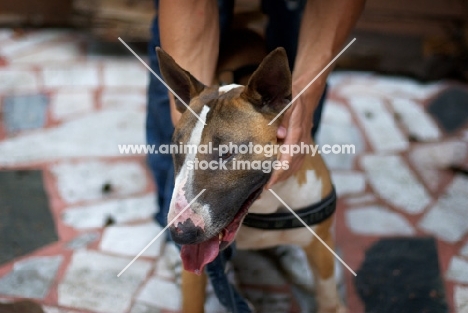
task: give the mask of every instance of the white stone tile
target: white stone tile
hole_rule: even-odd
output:
[[[84,250],[78,250],[73,256],[71,263],[68,268],[64,278],[58,287],[58,304],[63,306],[88,310],[95,312],[116,313],[125,312],[129,309],[134,294],[147,276],[151,268],[150,262],[140,260],[136,260],[120,277],[116,277],[120,272],[132,259],[105,255],[97,252]]]
[[[334,89],[335,87],[340,85],[348,79],[348,75],[346,74],[341,73],[341,72],[334,71],[330,73],[327,78],[327,82],[330,87]]]
[[[460,252],[461,255],[467,257],[468,257],[468,241],[462,248]]]
[[[143,288],[139,293],[136,298],[137,301],[149,304],[149,305],[164,309],[175,311],[180,310],[182,301],[180,288],[175,283],[164,280],[156,277],[151,277],[148,281]]]
[[[147,181],[146,172],[140,163],[127,161],[107,163],[99,161],[83,161],[78,163],[66,162],[55,165],[50,169],[57,181],[57,187],[61,197],[69,204],[84,201],[103,199],[111,195],[126,196],[144,192],[147,185]],[[106,185],[110,186],[110,191],[104,193],[102,187]]]
[[[348,197],[346,200],[346,203],[350,206],[356,206],[371,203],[376,201],[376,197],[372,194],[368,193],[369,194],[357,195],[352,197]]]
[[[50,88],[59,87],[98,87],[100,82],[99,80],[98,65],[97,63],[75,63],[71,64],[56,64],[46,65],[43,67],[42,74],[43,81],[45,86]]]
[[[154,223],[147,223],[149,224],[126,226],[113,226],[105,228],[100,245],[100,249],[103,251],[124,256],[129,256],[133,257],[138,254],[157,236],[161,233],[162,228]],[[156,257],[161,254],[161,246],[165,239],[165,235],[163,233],[152,245],[151,244],[141,256]]]
[[[14,263],[13,270],[6,275],[0,278],[0,294],[24,298],[32,298],[43,299],[49,292],[63,259],[63,256],[43,256],[41,257],[33,257]]]
[[[39,87],[38,82],[36,75],[32,70],[24,69],[19,69],[11,67],[7,67],[0,70],[0,92],[19,92],[28,91],[30,92],[37,91]]]
[[[420,84],[414,80],[402,77],[387,77],[380,75],[369,75],[365,76],[352,76],[343,84],[338,88],[338,94],[343,97],[350,98],[364,96],[381,97],[389,99],[399,98],[423,100],[431,97],[443,88],[443,84],[439,83],[425,84]]]
[[[455,165],[461,165],[467,156],[468,154],[468,144],[460,141],[448,141],[438,143],[418,145],[410,152],[409,157],[412,163],[430,190],[437,191],[441,181],[440,171],[445,170],[449,167]]]
[[[23,53],[18,56],[14,56],[10,57],[11,64],[42,64],[46,63],[67,62],[74,61],[80,58],[83,53],[81,50],[78,42],[63,42],[59,43],[54,43],[36,50],[28,51],[27,53]]]
[[[352,172],[338,172],[334,171],[332,174],[332,180],[335,186],[338,196],[343,196],[352,194],[356,194],[364,192],[366,184],[365,177],[362,173],[354,171]]]
[[[454,301],[456,312],[454,313],[468,313],[468,287],[460,286],[455,286],[454,291]]]
[[[330,73],[327,79],[327,82],[332,89],[334,90],[338,89],[337,87],[338,85],[341,89],[342,84],[344,86],[349,83],[351,82],[355,82],[365,80],[372,77],[374,75],[370,72],[356,71],[343,71],[339,70],[341,71],[334,71]]]
[[[381,98],[373,97],[356,97],[349,99],[350,103],[364,129],[369,140],[374,149],[378,151],[397,151],[406,150],[409,146],[408,140],[403,135],[397,126],[392,116],[385,107]]]
[[[160,313],[160,311],[158,308],[150,306],[146,304],[138,302],[136,302],[132,307],[132,308],[130,311],[130,313]]]
[[[118,148],[120,144],[145,144],[144,128],[145,113],[131,110],[105,110],[64,123],[59,126],[39,132],[26,134],[0,142],[0,165],[6,166],[26,164],[33,162],[38,162],[58,160],[62,158],[81,157],[122,156]]]
[[[123,60],[106,62],[104,64],[104,86],[130,86],[137,87],[146,88],[148,83],[149,77],[149,73],[147,69],[141,64],[139,60],[135,59],[130,61]]]
[[[468,284],[468,261],[457,256],[454,256],[451,260],[447,271],[446,276],[449,280],[455,281],[461,283]]]
[[[464,235],[468,233],[468,211],[465,206],[468,202],[468,178],[461,176],[456,176],[451,184],[447,189],[444,195],[441,196],[438,201],[425,215],[421,220],[419,224],[420,228],[427,232],[435,235],[440,239],[450,242],[456,242],[462,239]]]
[[[352,119],[351,114],[347,108],[340,102],[333,100],[326,100],[323,110],[322,115],[322,122],[333,124],[343,125],[347,125],[352,124]]]
[[[65,90],[60,90],[51,96],[50,107],[51,112],[54,119],[62,121],[64,120],[68,120],[92,111],[94,107],[94,95],[92,91],[93,90],[86,89],[82,90],[69,91]]]
[[[379,194],[381,198],[396,206],[403,211],[412,214],[416,214],[421,213],[424,209],[431,201],[430,197],[424,187],[416,178],[401,157],[393,155],[368,155],[361,158],[361,163],[366,172],[369,181],[375,192]]]
[[[317,143],[322,147],[329,144],[332,148],[335,144],[346,150],[348,147],[355,151],[350,151],[350,153],[343,153],[335,154],[331,153],[327,154],[321,154],[330,169],[335,169],[350,170],[353,168],[356,157],[358,155],[364,150],[365,146],[362,136],[358,128],[353,125],[343,125],[328,123],[321,123],[317,137]]]
[[[352,79],[348,82],[342,85],[337,88],[337,94],[344,98],[351,99],[357,97],[359,98],[364,97],[368,97],[383,98],[387,95],[380,90],[372,88],[375,83],[372,78],[364,78],[357,81],[354,79]]]
[[[410,223],[405,219],[403,215],[389,210],[380,206],[366,206],[368,207],[348,209],[345,214],[347,224],[354,233],[362,235],[374,235],[378,236],[399,235],[414,235],[415,232]]]
[[[127,109],[144,108],[146,105],[147,99],[144,91],[123,91],[118,88],[107,88],[102,92],[100,100],[102,108],[112,108]]]
[[[70,32],[62,30],[44,30],[38,31],[31,32],[27,34],[13,38],[7,43],[2,44],[0,47],[0,54],[8,58],[12,58],[21,53],[27,52],[31,50],[31,49],[35,49],[38,45],[42,45],[48,42],[48,45],[54,45],[50,41],[65,37],[70,35]]]
[[[385,94],[390,98],[394,98],[396,97],[401,98],[424,99],[430,98],[432,96],[443,88],[443,84],[439,83],[421,84],[412,79],[403,77],[388,77],[376,75],[374,79],[375,83],[372,88],[380,91]]]
[[[62,215],[63,223],[78,229],[99,228],[104,226],[109,218],[110,218],[118,224],[135,221],[147,219],[151,217],[157,211],[156,206],[156,201],[154,195],[148,195],[136,198],[111,200],[101,203],[67,209]]]
[[[177,281],[180,279],[182,271],[182,261],[180,255],[179,249],[175,245],[173,242],[168,242],[164,244],[164,248],[160,258],[157,260],[156,269],[156,275],[167,280],[173,281]]]
[[[421,141],[434,141],[441,138],[441,133],[436,124],[418,103],[409,99],[393,99],[391,103],[395,112],[399,115],[404,126],[410,135]]]
[[[13,34],[13,29],[9,28],[4,28],[0,29],[0,40],[2,40],[9,39]]]
[[[356,155],[363,151],[364,147],[364,143],[358,128],[353,125],[351,115],[348,109],[343,105],[336,101],[331,100],[327,100],[322,116],[322,120],[317,137],[317,143],[322,146],[326,144],[333,145],[338,145],[342,146],[347,145],[354,145],[354,153],[346,154],[322,154],[323,157],[328,166],[332,169],[352,169]]]

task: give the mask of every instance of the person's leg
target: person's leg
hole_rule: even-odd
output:
[[[171,121],[168,93],[166,87],[160,83],[154,75],[150,73],[150,80],[148,88],[148,99],[146,127],[146,135],[147,143],[152,145],[159,146],[162,144],[170,144],[172,135],[174,128]],[[207,265],[206,271],[212,283],[216,294],[222,304],[232,312],[243,313],[251,312],[247,304],[229,282],[224,272],[226,262],[234,251],[234,247],[230,247],[224,251],[211,263]],[[155,217],[158,223],[164,227],[168,223],[167,216],[174,186],[174,170],[171,155],[163,154],[152,154],[148,156],[148,162],[158,189],[158,199],[159,211]],[[159,63],[155,51],[155,47],[160,46],[159,29],[158,21],[156,17],[152,26],[152,36],[149,46],[149,56],[151,68],[160,76]],[[221,34],[225,33],[232,18],[232,11],[235,0],[220,0],[220,24]],[[168,232],[168,240],[170,236]]]
[[[148,145],[154,145],[157,147],[163,144],[170,144],[172,135],[174,128],[171,121],[168,93],[167,89],[151,72],[150,74],[147,96],[146,138]],[[167,215],[174,182],[173,177],[173,166],[171,154],[150,154],[148,157],[148,162],[157,186],[158,194],[157,198],[159,209],[155,217],[158,223],[164,227],[167,223]],[[152,37],[149,43],[148,50],[150,65],[153,71],[160,76],[159,64],[156,53],[155,48],[160,45],[158,21],[157,16],[154,20],[151,31]]]
[[[268,17],[268,21],[265,32],[265,36],[267,48],[268,51],[271,51],[278,47],[283,47],[286,51],[291,70],[294,66],[294,60],[296,55],[298,38],[302,13],[305,6],[306,0],[262,0],[262,10]]]
[[[272,51],[277,47],[281,47],[285,48],[288,58],[289,64],[291,69],[294,68],[294,62],[296,54],[302,13],[306,3],[306,0],[262,0],[262,9],[265,14],[268,15],[268,23],[265,32],[266,43],[268,51]],[[325,88],[324,92],[314,113],[313,120],[312,136],[315,136],[319,128],[324,101],[326,97],[327,88]]]

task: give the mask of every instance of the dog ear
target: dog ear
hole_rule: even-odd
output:
[[[291,101],[292,85],[292,80],[287,58],[284,48],[277,48],[266,56],[255,72],[251,76],[245,89],[244,88],[243,96],[258,109],[263,112],[269,112],[278,113]]]
[[[160,48],[158,46],[156,49],[159,61],[160,70],[165,82],[182,100],[185,104],[189,105],[191,99],[200,94],[204,90],[205,86],[194,77],[187,71],[181,68],[170,55]],[[186,106],[175,96],[175,102],[177,110],[182,113],[186,110]]]

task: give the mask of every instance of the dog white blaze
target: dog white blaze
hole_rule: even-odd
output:
[[[241,87],[241,85],[234,84],[230,84],[228,85],[220,86],[218,90],[220,94],[221,93],[226,93],[231,90],[238,87]]]
[[[188,180],[189,174],[188,164],[195,161],[196,151],[192,151],[189,149],[183,164],[179,173],[175,179],[175,183],[173,195],[172,195],[169,213],[168,220],[171,220],[176,214],[173,209],[175,206],[176,200],[179,195],[184,194],[182,189],[184,188],[192,193],[193,182]],[[199,115],[200,117],[192,131],[187,145],[194,146],[198,147],[200,144],[205,123],[207,115],[210,110],[208,106],[204,105],[203,109]],[[210,220],[209,214],[201,214],[206,218],[204,222],[209,222]],[[209,205],[204,205],[203,208],[209,209]]]

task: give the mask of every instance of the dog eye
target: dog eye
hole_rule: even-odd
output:
[[[222,154],[221,153],[220,158],[225,161],[226,160],[231,159],[233,157],[233,153],[229,152],[227,152]]]

